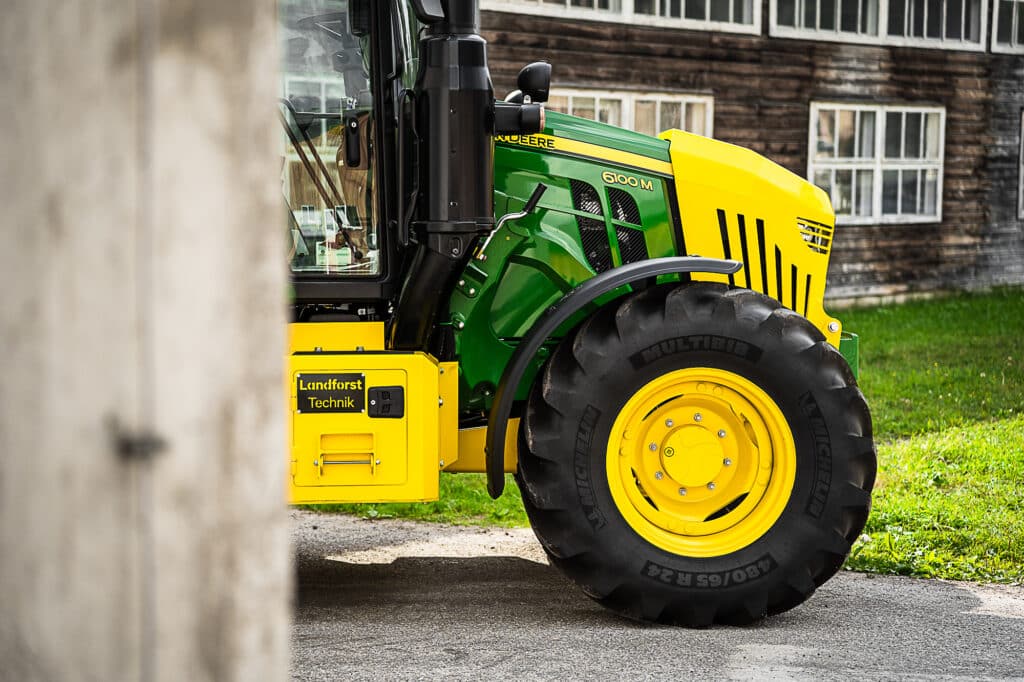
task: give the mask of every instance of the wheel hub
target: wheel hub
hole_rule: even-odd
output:
[[[711,368],[687,368],[659,377],[637,391],[621,410],[613,427],[608,447],[608,470],[611,493],[624,517],[639,534],[655,544],[674,553],[695,556],[714,556],[741,549],[765,533],[780,515],[789,497],[795,475],[795,448],[789,427],[775,402],[758,385],[732,372]]]
[[[661,450],[662,465],[670,478],[687,488],[704,487],[713,482],[723,467],[724,453],[718,438],[704,426],[688,425],[673,429],[668,433]]]

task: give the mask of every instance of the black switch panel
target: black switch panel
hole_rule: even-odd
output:
[[[368,416],[379,418],[400,418],[404,416],[404,388],[400,386],[387,386],[385,387],[369,387],[368,392]]]

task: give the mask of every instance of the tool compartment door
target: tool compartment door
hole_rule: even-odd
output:
[[[408,394],[408,379],[405,370],[361,370],[338,366],[338,371],[296,371],[293,383],[293,451],[297,458],[294,476],[296,486],[370,485],[403,485],[408,478],[408,412],[403,408],[399,411],[393,397]],[[371,416],[371,392],[376,395],[383,392],[388,393],[395,416]]]
[[[325,352],[297,352],[289,358],[290,479],[291,503],[417,501],[436,499],[438,487],[440,426],[439,367],[434,359],[422,353],[329,351]]]

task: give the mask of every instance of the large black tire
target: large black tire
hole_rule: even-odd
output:
[[[809,321],[759,293],[710,283],[659,286],[620,299],[596,312],[563,340],[539,374],[529,396],[520,433],[518,481],[533,530],[556,566],[598,602],[629,617],[692,626],[747,623],[797,606],[838,570],[867,520],[876,465],[869,410],[845,360]],[[609,484],[609,439],[616,419],[632,396],[659,377],[688,368],[713,368],[752,382],[774,402],[792,433],[792,487],[767,531],[747,544],[717,555],[671,552],[637,531],[616,503]]]

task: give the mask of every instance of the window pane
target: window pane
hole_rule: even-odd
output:
[[[855,127],[855,112],[851,110],[842,110],[839,112],[838,133],[838,156],[844,158],[851,158],[855,156],[855,139],[854,135]]]
[[[816,158],[821,159],[833,157],[835,152],[834,141],[834,130],[835,112],[830,110],[820,110],[818,116],[816,138],[817,142],[816,151]]]
[[[837,170],[836,173],[835,185],[833,189],[833,208],[837,214],[848,215],[852,214],[852,171],[848,170]]]
[[[621,125],[621,115],[622,103],[620,100],[608,99],[600,99],[598,120],[604,123],[617,126]]]
[[[634,5],[634,9],[635,13],[652,15],[655,14],[655,4],[657,0],[635,0]]]
[[[857,32],[858,23],[858,0],[840,0],[841,4],[841,31]]]
[[[792,27],[795,26],[795,0],[779,0],[778,5],[778,9],[777,22],[779,25]]]
[[[647,100],[639,100],[635,103],[634,114],[634,129],[638,132],[650,135],[656,135],[659,131],[657,130],[656,111],[656,102]]]
[[[965,15],[965,21],[966,23],[964,32],[965,38],[978,43],[980,39],[981,11],[981,0],[968,0],[967,9]]]
[[[945,37],[948,39],[958,40],[962,38],[963,32],[963,19],[962,15],[963,7],[963,0],[947,0],[947,8]]]
[[[1016,13],[1017,29],[1015,46],[1024,46],[1024,2],[1017,1],[1016,6]]]
[[[707,135],[706,126],[706,105],[703,103],[696,103],[692,102],[687,104],[686,109],[686,115],[685,130],[696,134]]]
[[[883,214],[891,215],[898,213],[899,171],[891,170],[887,170],[883,172],[882,202],[882,210]]]
[[[900,214],[914,214],[918,213],[918,170],[904,170],[899,172],[901,173],[901,189]]]
[[[905,116],[905,137],[904,158],[910,159],[921,158],[922,154],[921,143],[921,136],[922,114],[918,113],[907,113]]]
[[[710,19],[713,21],[729,21],[729,8],[730,0],[710,0]]]
[[[905,0],[890,0],[889,6],[888,31],[890,35],[900,36],[904,35],[905,29],[905,25],[906,7]]]
[[[814,184],[821,188],[831,197],[831,182],[832,170],[816,170],[814,178]]]
[[[888,112],[886,115],[885,138],[885,158],[901,158],[902,120],[902,114],[899,112]]]
[[[925,136],[926,145],[925,154],[928,159],[939,159],[941,156],[941,150],[939,149],[940,117],[939,113],[928,113],[925,118],[926,129]]]
[[[875,154],[875,112],[869,111],[862,111],[859,116],[860,118],[860,147],[858,156],[862,158],[874,158]]]
[[[997,28],[997,34],[996,39],[998,43],[1009,44],[1011,35],[1014,3],[1008,0],[1000,0],[998,9]]]
[[[551,95],[545,105],[546,109],[562,113],[568,113],[568,99],[566,96],[558,95]]]
[[[804,0],[803,27],[808,28],[816,28],[817,23],[817,10],[819,0]],[[831,2],[833,0],[824,0],[827,2]]]
[[[682,0],[663,0],[665,8],[663,14],[666,16],[677,18],[681,16],[682,8]]]
[[[870,35],[877,35],[878,29],[878,0],[861,0],[861,22],[860,31],[865,34]]]
[[[705,0],[685,0],[685,14],[686,18],[704,20],[706,17]]]
[[[664,130],[672,128],[682,128],[682,110],[681,103],[677,102],[660,102],[660,127]]]
[[[924,37],[924,28],[925,0],[911,0],[911,12],[910,35],[916,37]]]
[[[820,29],[834,30],[836,26],[836,7],[835,3],[839,0],[820,0],[820,18]]]
[[[571,103],[572,109],[571,113],[575,116],[592,120],[595,120],[595,98],[591,97],[573,97]]]
[[[735,0],[735,4],[733,21],[738,23],[747,24],[753,24],[753,0]]]
[[[927,37],[932,38],[941,38],[942,8],[942,0],[927,0],[926,5],[926,29]]]
[[[871,216],[873,209],[873,194],[874,170],[858,170],[856,173],[856,200],[855,215],[864,216]]]
[[[922,212],[927,215],[937,215],[937,193],[938,171],[933,169],[924,171],[923,200]]]

